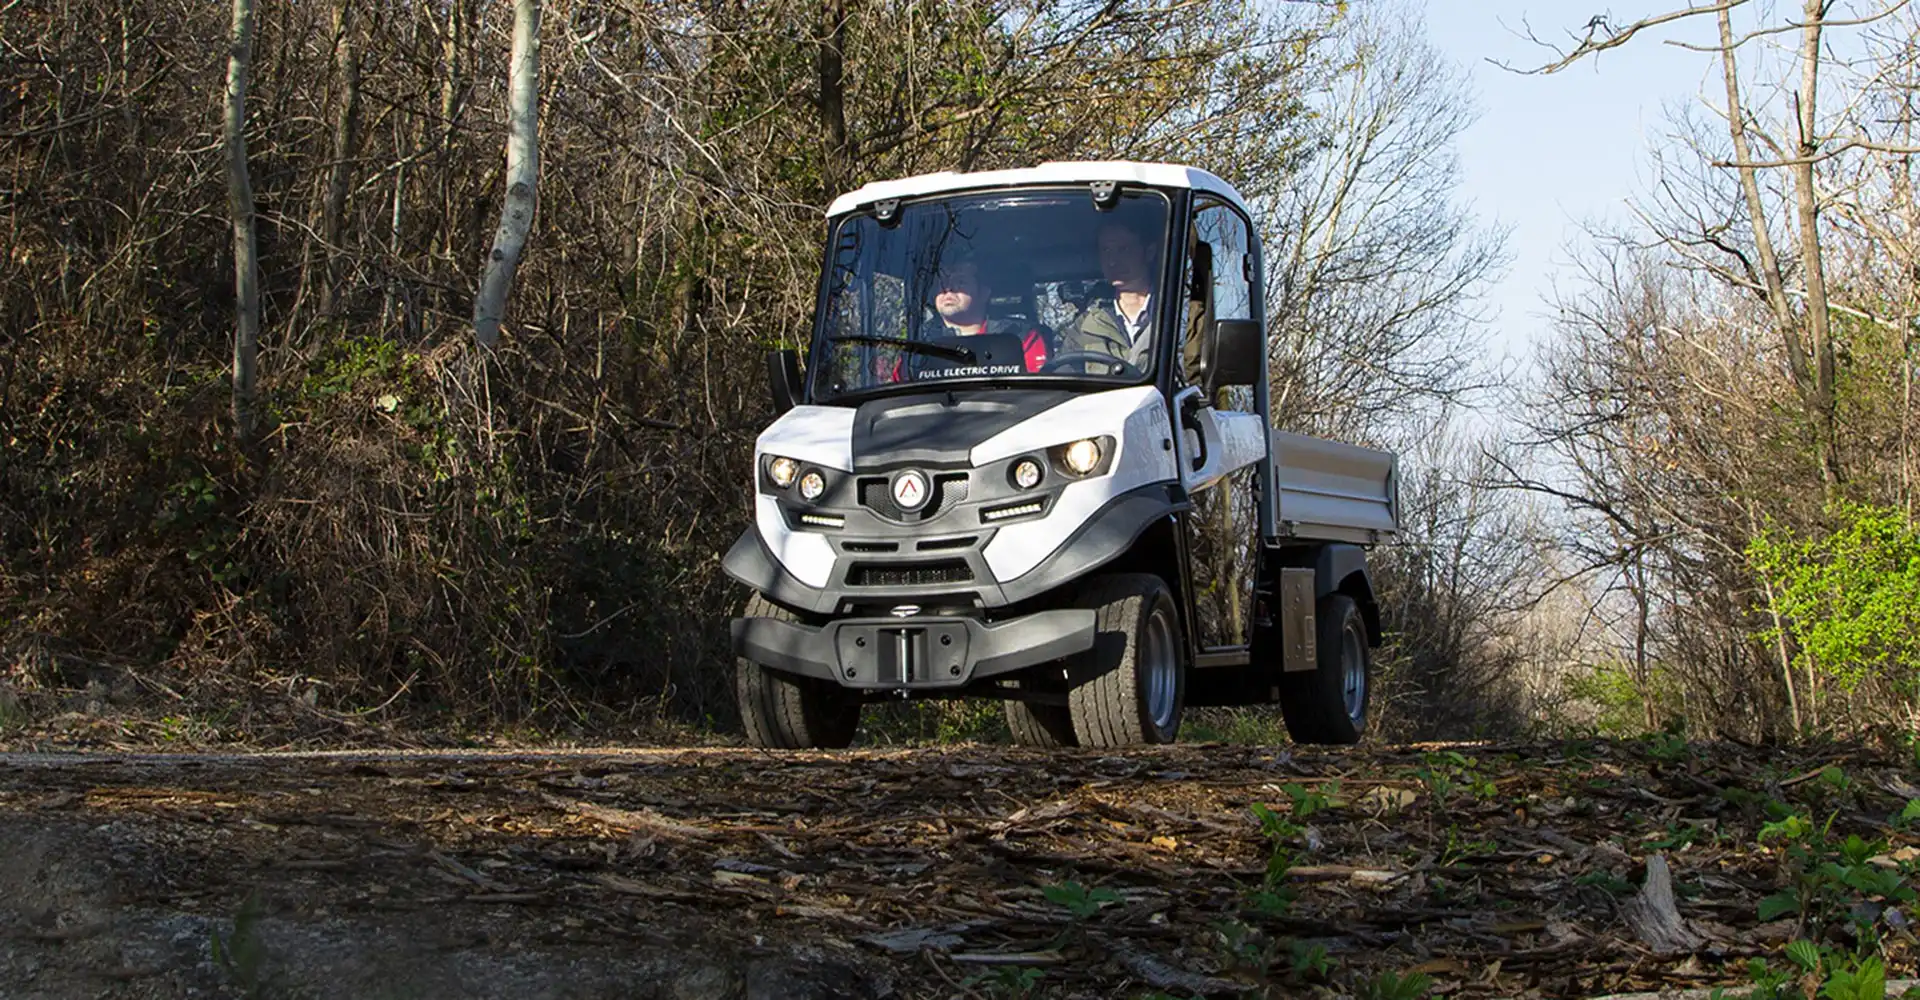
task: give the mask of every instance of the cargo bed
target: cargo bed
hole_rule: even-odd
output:
[[[1276,506],[1268,523],[1276,525],[1275,545],[1290,540],[1335,541],[1369,544],[1397,535],[1399,528],[1397,461],[1393,453],[1290,432],[1272,432],[1272,454],[1277,488],[1271,497]]]

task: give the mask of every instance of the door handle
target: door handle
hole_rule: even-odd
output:
[[[1191,462],[1191,467],[1195,472],[1205,467],[1207,459],[1207,444],[1202,423],[1197,418],[1203,403],[1202,395],[1197,390],[1189,390],[1189,394],[1183,394],[1178,403],[1181,427],[1194,430],[1198,446]]]

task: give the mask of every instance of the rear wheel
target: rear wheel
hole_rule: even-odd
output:
[[[1170,743],[1176,738],[1184,709],[1186,666],[1178,615],[1170,591],[1159,577],[1148,574],[1119,574],[1092,579],[1077,595],[1076,605],[1096,611],[1095,647],[1068,659],[1069,684],[1068,708],[1077,744],[1088,748]]]
[[[1316,608],[1317,661],[1315,670],[1280,674],[1280,703],[1290,736],[1296,743],[1346,745],[1357,744],[1365,731],[1370,693],[1370,654],[1365,622],[1356,601],[1345,593],[1323,596]]]
[[[852,744],[860,717],[859,696],[828,681],[785,673],[744,658],[736,658],[735,673],[737,702],[748,742],[755,746],[769,749],[844,748]],[[747,617],[767,617],[792,622],[796,617],[757,593],[749,599],[742,614]]]

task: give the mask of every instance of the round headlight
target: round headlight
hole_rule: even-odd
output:
[[[1101,454],[1099,444],[1091,439],[1083,439],[1068,446],[1064,454],[1064,461],[1068,468],[1077,475],[1086,475],[1099,465]]]
[[[802,498],[810,502],[818,499],[824,490],[824,479],[818,471],[810,471],[799,480],[799,491]]]
[[[1021,460],[1015,464],[1012,470],[1012,477],[1015,485],[1022,489],[1031,489],[1037,486],[1042,478],[1042,469],[1039,463],[1029,458]]]
[[[774,484],[781,489],[791,486],[798,472],[798,464],[793,459],[782,457],[776,457],[769,463],[768,473]]]

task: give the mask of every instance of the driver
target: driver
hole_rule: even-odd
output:
[[[1109,294],[1094,296],[1076,317],[1061,327],[1062,352],[1091,352],[1111,355],[1139,370],[1147,367],[1153,339],[1154,311],[1152,274],[1146,242],[1137,229],[1116,218],[1103,221],[1098,232],[1098,257],[1103,278],[1111,290]]]
[[[943,263],[934,281],[936,319],[931,317],[921,333],[924,339],[971,336],[980,334],[1015,335],[1021,338],[1024,367],[1028,373],[1040,371],[1051,355],[1048,332],[1042,327],[1016,319],[989,318],[988,305],[991,300],[991,288],[980,275],[977,261],[968,253]]]

